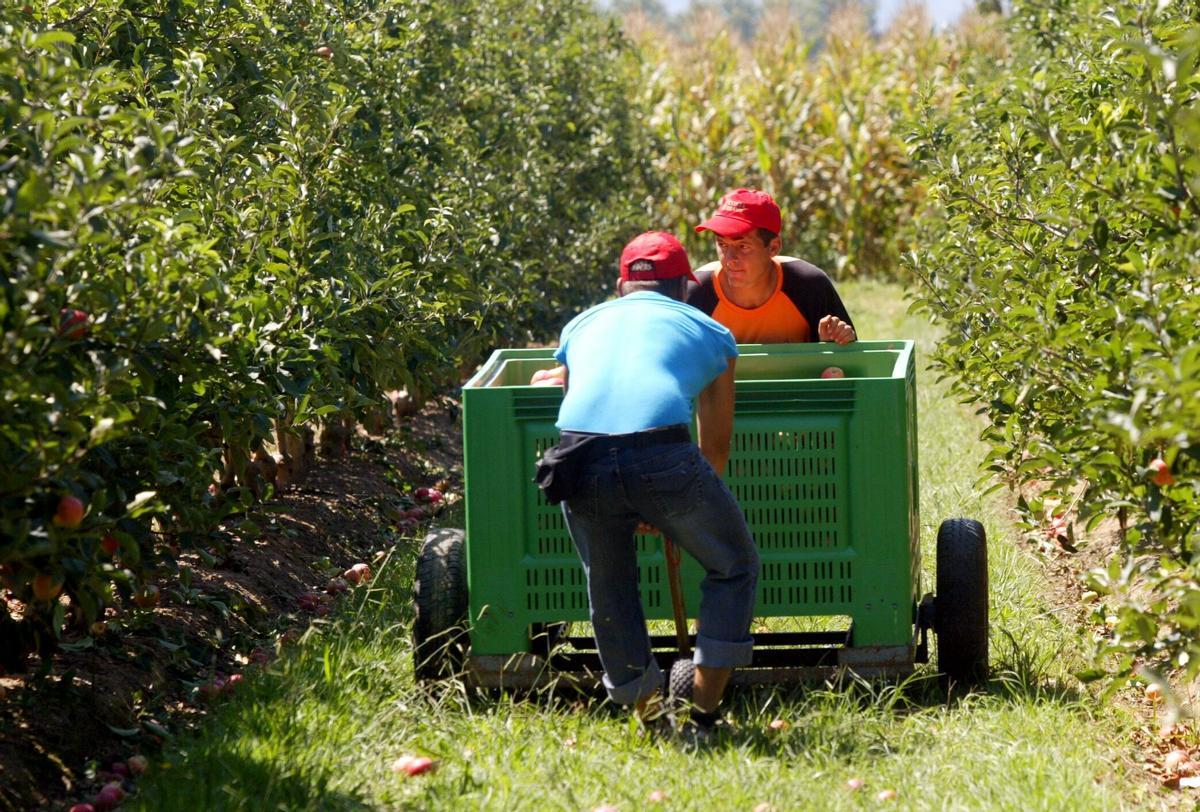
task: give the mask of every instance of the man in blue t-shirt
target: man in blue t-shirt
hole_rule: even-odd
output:
[[[717,720],[718,706],[734,667],[750,663],[752,644],[750,634],[759,568],[758,554],[742,512],[721,477],[729,455],[733,416],[736,345],[729,330],[682,300],[693,276],[685,250],[673,236],[653,231],[633,239],[621,253],[618,298],[584,311],[564,328],[555,358],[562,363],[565,393],[557,424],[562,436],[561,449],[577,448],[580,458],[575,487],[562,504],[566,523],[586,570],[592,621],[609,697],[617,703],[633,705],[644,719],[664,681],[651,651],[639,591],[634,533],[643,522],[658,529],[705,567],[694,661],[696,666],[691,717],[697,731],[706,734]],[[697,407],[699,448],[692,441],[688,430],[694,401]]]

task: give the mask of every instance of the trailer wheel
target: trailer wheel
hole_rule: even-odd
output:
[[[417,680],[435,680],[449,677],[462,671],[469,639],[466,630],[468,614],[468,595],[465,554],[465,531],[453,528],[434,528],[427,535],[417,561],[414,587],[416,612],[413,628],[414,650],[414,670]]]
[[[695,667],[693,660],[689,659],[678,659],[671,666],[668,679],[668,701],[674,707],[678,707],[686,703],[690,703],[693,698]]]
[[[943,521],[937,535],[937,559],[934,628],[937,635],[939,669],[950,683],[971,687],[981,684],[986,680],[988,671],[988,577],[985,530],[979,522],[972,519],[956,518]]]

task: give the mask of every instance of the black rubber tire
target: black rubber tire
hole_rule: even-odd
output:
[[[668,679],[668,698],[670,703],[675,706],[691,702],[693,698],[695,663],[690,659],[678,659],[671,666]]]
[[[962,518],[944,520],[938,531],[934,629],[937,636],[938,651],[937,666],[949,683],[972,688],[985,682],[988,674],[988,577],[985,529],[978,521]]]
[[[434,528],[427,535],[417,561],[414,585],[415,599],[415,618],[413,627],[415,676],[419,680],[434,680],[447,678],[462,672],[469,640],[466,628],[468,617],[468,594],[465,552],[465,531],[453,528]]]

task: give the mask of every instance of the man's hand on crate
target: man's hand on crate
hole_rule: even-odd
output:
[[[818,336],[821,341],[831,341],[841,345],[854,342],[857,338],[854,328],[848,323],[833,315],[826,315],[818,324]]]
[[[534,386],[563,386],[565,383],[567,370],[563,364],[552,369],[545,369],[536,371],[531,378],[530,384]]]

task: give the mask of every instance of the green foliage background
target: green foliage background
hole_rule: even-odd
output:
[[[1105,596],[1095,618],[1110,627],[1096,638],[1098,664],[1126,675],[1140,667],[1182,666],[1193,676],[1200,665],[1200,589],[1197,585],[1200,545],[1200,445],[1200,297],[1196,288],[1200,269],[1200,8],[1193,1],[1163,4],[1019,3],[1008,25],[1012,55],[1004,61],[978,60],[964,72],[952,107],[923,110],[911,143],[935,199],[921,246],[910,255],[920,306],[945,323],[949,333],[936,361],[956,380],[957,392],[979,405],[990,421],[991,468],[1012,482],[1049,484],[1049,489],[1021,501],[1028,526],[1053,537],[1075,513],[1092,529],[1108,518],[1122,535],[1123,553],[1092,575],[1093,586]],[[1149,463],[1157,457],[1169,467],[1171,483],[1157,484]]]
[[[0,578],[30,610],[21,629],[0,616],[0,635],[11,645],[50,644],[64,621],[64,604],[32,601],[31,582],[39,572],[64,580],[78,623],[87,623],[118,594],[128,598],[155,559],[204,542],[206,533],[226,512],[208,491],[223,448],[254,450],[274,429],[380,404],[384,390],[449,381],[493,346],[517,343],[556,327],[593,298],[611,276],[619,246],[641,225],[653,175],[638,112],[630,103],[628,48],[614,24],[567,0],[439,3],[391,1],[105,0],[89,3],[6,4],[0,11],[0,98],[5,124],[0,144],[0,394]],[[50,522],[61,496],[82,498],[89,512],[77,531]],[[83,336],[62,329],[60,313],[77,309],[89,314]],[[122,544],[115,562],[97,546],[106,533]]]

